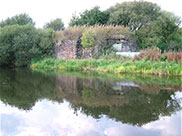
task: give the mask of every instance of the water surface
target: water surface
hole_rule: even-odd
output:
[[[181,136],[181,104],[182,100],[181,85],[181,77],[159,77],[132,75],[121,75],[121,76],[92,73],[66,72],[57,73],[41,72],[35,72],[25,69],[7,70],[9,69],[0,69],[0,115],[1,119],[0,128],[0,136],[132,136],[136,135],[141,136]]]

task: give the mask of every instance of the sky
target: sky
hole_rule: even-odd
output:
[[[103,10],[115,5],[117,3],[121,3],[125,1],[134,1],[132,0],[0,0],[0,21],[13,16],[17,14],[23,13],[27,13],[36,23],[36,27],[42,28],[45,23],[55,19],[58,18],[62,18],[63,21],[66,27],[68,24],[71,18],[74,13],[77,15],[87,9],[90,9],[96,6],[98,6]],[[156,3],[163,9],[161,10],[166,10],[172,12],[176,15],[182,17],[182,10],[181,6],[182,4],[182,0],[146,0],[144,1],[149,1],[155,3]]]

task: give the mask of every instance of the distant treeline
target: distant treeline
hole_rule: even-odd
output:
[[[166,50],[167,51],[171,50],[174,51],[182,51],[182,36],[181,19],[173,14],[166,11],[162,11],[160,7],[156,4],[150,2],[142,1],[134,1],[132,2],[127,2],[119,3],[115,5],[104,11],[100,11],[99,7],[95,7],[89,10],[86,10],[78,15],[74,15],[70,21],[69,26],[87,26],[100,25],[105,26],[109,25],[118,26],[123,26],[130,30],[129,31],[134,33],[135,37],[137,40],[137,49],[142,49],[149,48],[153,46],[159,47],[162,51]],[[58,18],[49,22],[44,25],[43,29],[38,29],[34,27],[35,23],[29,15],[25,14],[20,14],[13,17],[5,19],[0,22],[0,65],[13,66],[25,66],[29,65],[32,59],[40,59],[54,56],[54,46],[53,46],[56,41],[54,37],[54,31],[61,31],[65,29],[64,24],[61,18]],[[88,32],[86,35],[86,39],[90,39],[90,34],[93,39],[92,33]],[[85,45],[89,46],[87,41]]]

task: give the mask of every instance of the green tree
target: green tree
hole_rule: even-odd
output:
[[[125,2],[118,4],[117,4],[113,7],[112,7],[105,11],[108,12],[110,14],[110,18],[109,19],[108,24],[119,25],[125,25],[123,26],[128,27],[133,31],[134,31],[138,30],[147,24],[151,21],[155,20],[156,19],[158,15],[158,11],[160,11],[160,7],[157,5],[150,2],[142,1],[135,1],[131,2]]]
[[[0,28],[0,65],[4,65],[14,67],[25,66],[29,65],[32,59],[37,59],[39,58],[53,56],[54,52],[54,48],[53,44],[54,44],[52,36],[53,32],[50,30],[44,31],[46,30],[37,30],[36,28],[29,24],[30,25],[22,25],[24,26],[18,25],[11,25]]]
[[[109,18],[109,14],[107,12],[103,12],[98,8],[100,7],[95,6],[97,7],[95,7],[90,10],[85,10],[84,12],[80,14],[80,16],[73,15],[72,19],[70,21],[69,26],[73,26],[77,25],[75,26],[87,25],[92,26],[90,25],[100,24],[98,25],[102,24],[106,24]]]
[[[180,26],[181,22],[180,18],[169,12],[163,11],[161,11],[159,16],[152,22],[142,28],[136,32],[136,34],[138,38],[138,42],[139,48],[144,48],[154,46],[156,46],[163,50],[178,50],[176,51],[182,50],[182,32]]]
[[[24,25],[28,24],[35,25],[35,24],[32,19],[29,15],[24,13],[25,14],[22,14],[16,15],[10,18],[8,18],[5,20],[0,22],[0,27],[3,27],[9,25],[17,25],[15,24],[20,25]]]
[[[63,23],[61,18],[58,18],[50,22],[45,24],[44,27],[45,29],[50,28],[54,30],[55,31],[65,30],[64,29],[64,23]]]

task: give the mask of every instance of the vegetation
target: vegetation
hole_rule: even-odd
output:
[[[64,29],[64,23],[63,23],[61,18],[58,18],[50,22],[45,24],[44,27],[45,29],[50,28],[54,30],[55,31],[65,30]]]
[[[4,27],[0,28],[0,66],[5,66],[16,67],[25,66],[29,65],[32,59],[38,59],[46,57],[52,57],[54,54],[54,49],[52,35],[53,32],[50,30],[41,30],[37,29],[31,25],[9,25]]]
[[[112,45],[119,39],[125,39],[129,42],[132,43],[134,40],[135,42],[134,33],[130,32],[128,28],[120,26],[111,26],[113,25],[107,26],[100,25],[96,25],[94,26],[90,26],[70,27],[63,31],[60,31],[56,32],[55,37],[58,41],[58,45],[62,45],[62,42],[64,45],[64,42],[71,40],[75,41],[76,42],[81,41],[80,46],[84,48],[84,49],[87,48],[91,47],[93,50],[94,55],[92,55],[96,58],[100,58],[98,57],[108,54],[106,53],[112,50]]]
[[[134,1],[132,2],[125,2],[117,4],[102,12],[98,7],[94,7],[93,9],[85,11],[78,16],[74,15],[70,22],[70,26],[78,26],[76,27],[69,27],[64,30],[64,24],[60,18],[54,20],[44,25],[45,30],[35,28],[33,20],[26,14],[20,14],[2,21],[0,23],[0,66],[7,66],[16,67],[29,65],[32,60],[37,60],[54,56],[54,42],[57,40],[59,46],[67,40],[75,40],[76,42],[80,42],[83,51],[87,49],[91,48],[93,58],[100,58],[111,53],[113,44],[115,43],[114,39],[124,39],[130,43],[137,43],[137,50],[149,48],[154,46],[160,48],[160,52],[150,51],[147,56],[146,50],[134,59],[137,60],[141,60],[138,62],[134,61],[133,65],[140,63],[147,60],[151,62],[158,60],[163,61],[167,60],[169,62],[154,62],[157,63],[162,63],[158,65],[164,65],[163,63],[171,66],[174,60],[177,64],[181,63],[182,37],[181,19],[170,12],[162,11],[158,5],[150,2],[142,1]],[[157,74],[180,74],[178,70],[171,72],[165,70],[161,72],[157,72]],[[115,65],[112,71],[119,72],[123,72],[123,68],[115,69]],[[151,68],[147,73],[152,73]],[[136,68],[134,68],[138,72],[142,72]],[[180,52],[179,53],[171,52],[172,51]],[[111,71],[108,68],[107,71]],[[123,62],[121,66],[122,68]]]
[[[164,61],[171,62],[182,63],[182,52],[168,52],[164,51],[162,54],[160,49],[156,47],[153,47],[148,49],[142,50],[141,49],[140,54],[134,57],[134,60],[145,60],[160,61]]]
[[[138,30],[149,23],[150,22],[155,20],[158,15],[158,13],[160,9],[160,7],[156,4],[150,2],[142,1],[135,1],[131,2],[127,2],[119,3],[112,7],[106,11],[110,13],[110,17],[108,23],[109,24],[120,25],[124,25],[125,27],[129,27],[131,31],[136,31]]]
[[[119,73],[142,73],[147,74],[166,75],[182,75],[181,64],[178,64],[174,62],[168,62],[164,61],[164,62],[145,61],[141,60],[141,61],[121,60],[114,60],[116,59],[110,60],[103,59],[93,60],[64,60],[50,59],[47,59],[36,62],[33,62],[31,66],[32,69],[50,69],[55,70],[53,69],[60,70],[86,70],[102,72]]]
[[[180,18],[171,13],[162,11],[164,12],[160,12],[160,16],[159,16],[153,21],[149,24],[143,27],[139,30],[136,33],[136,34],[138,41],[138,48],[141,49],[148,48],[154,46],[159,47],[162,51],[167,50],[167,51],[171,50],[176,51],[182,51],[182,31],[180,27],[181,22]]]
[[[159,47],[162,51],[166,50],[181,51],[182,49],[182,31],[180,26],[181,22],[181,21],[180,17],[178,17],[171,13],[166,11],[162,11],[158,5],[150,2],[144,1],[133,1],[131,2],[127,2],[119,3],[114,6],[111,7],[105,11],[100,11],[98,7],[94,8],[90,10],[87,10],[78,16],[73,16],[73,17],[70,22],[70,26],[94,25],[96,24],[103,25],[122,25],[131,29],[129,30],[135,32],[135,35],[137,39],[137,41],[138,47],[137,45],[138,50],[143,49],[154,46]],[[101,15],[105,16],[105,18],[101,17],[99,19],[96,17],[103,16]],[[102,18],[102,21],[98,20]]]
[[[24,13],[25,14],[22,14],[16,15],[10,18],[8,18],[5,20],[0,22],[0,27],[4,27],[10,25],[27,25],[28,24],[35,25],[35,24],[32,19],[32,18],[28,16],[30,15],[28,15]]]
[[[97,25],[95,24],[99,25],[106,24],[109,18],[109,14],[107,12],[103,12],[99,10],[99,7],[95,7],[90,10],[86,10],[78,16],[74,15],[73,16],[71,20],[70,21],[69,26],[73,26],[86,25],[90,26],[93,25]]]
[[[84,47],[89,47],[94,46],[94,39],[95,41],[94,36],[94,32],[91,28],[90,30],[85,31],[82,36],[81,39],[81,43],[83,46]]]

